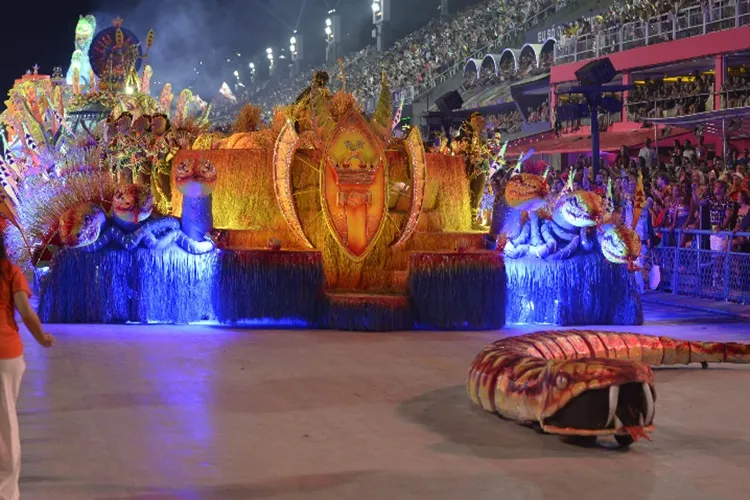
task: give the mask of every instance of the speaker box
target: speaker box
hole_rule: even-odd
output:
[[[436,100],[436,104],[439,110],[444,113],[449,113],[455,110],[460,109],[463,105],[463,100],[459,92],[454,90],[445,94]]]
[[[595,60],[588,63],[575,72],[575,76],[583,86],[596,86],[605,84],[611,82],[615,77],[617,72],[613,66],[609,58],[602,58],[604,59]]]

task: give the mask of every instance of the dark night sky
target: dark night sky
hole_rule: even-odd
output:
[[[74,46],[74,32],[79,14],[95,13],[98,23],[97,30],[110,25],[117,15],[124,17],[124,25],[144,41],[149,28],[156,31],[155,41],[149,61],[154,70],[154,82],[171,81],[176,91],[189,85],[205,96],[217,90],[222,81],[231,81],[235,68],[245,77],[251,60],[260,68],[266,68],[265,48],[272,44],[277,54],[282,48],[288,51],[289,39],[295,26],[304,37],[306,60],[318,62],[324,58],[325,46],[323,31],[327,10],[335,7],[342,18],[345,52],[358,49],[372,42],[370,0],[44,0],[40,2],[12,0],[5,3],[0,21],[0,41],[5,53],[0,69],[0,104],[14,81],[36,63],[43,74],[50,74],[54,66],[61,66],[66,72]],[[393,29],[402,32],[416,29],[438,13],[439,0],[393,0],[394,14]],[[473,3],[478,0],[453,0],[452,4]]]

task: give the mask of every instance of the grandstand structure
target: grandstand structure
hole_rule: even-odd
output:
[[[615,0],[536,0],[532,2],[517,0],[508,1],[484,0],[479,3],[431,21],[427,26],[396,42],[391,49],[379,53],[371,46],[343,57],[342,61],[349,87],[356,95],[366,111],[373,112],[380,85],[379,72],[385,70],[394,91],[394,103],[405,102],[404,116],[419,116],[434,106],[435,97],[461,86],[465,57],[481,58],[483,54],[500,52],[503,47],[514,44],[528,34],[547,24],[583,15],[589,15],[597,9],[612,4]],[[311,69],[291,78],[281,77],[255,82],[251,88],[237,90],[238,103],[230,105],[219,98],[215,103],[214,121],[231,120],[245,101],[261,105],[268,118],[274,108],[288,104],[308,85],[312,73]],[[336,60],[314,69],[328,71],[333,77],[340,71]],[[332,85],[337,85],[338,78],[331,78]],[[466,24],[474,32],[466,33]],[[411,67],[404,69],[403,60]]]
[[[437,110],[433,107],[422,115],[420,124],[427,129],[437,129],[448,120],[457,123],[464,115],[476,110],[496,118],[501,133],[512,142],[505,156],[511,159],[532,147],[542,159],[553,165],[565,166],[580,154],[590,152],[592,144],[587,105],[564,92],[577,84],[576,72],[594,59],[608,57],[618,73],[612,85],[632,86],[632,90],[610,95],[599,111],[600,148],[603,153],[616,152],[622,146],[637,149],[650,137],[657,147],[670,147],[674,140],[690,139],[695,143],[698,130],[718,156],[724,156],[728,141],[741,149],[747,147],[750,136],[750,0],[724,0],[717,2],[689,2],[683,9],[608,27],[599,18],[597,27],[579,35],[570,35],[558,26],[550,25],[541,28],[523,44],[469,58],[464,62],[462,83],[456,87],[464,100],[461,110]],[[514,115],[516,120],[502,119]]]

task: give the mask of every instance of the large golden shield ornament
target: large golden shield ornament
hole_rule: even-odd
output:
[[[366,257],[379,235],[385,223],[387,211],[387,164],[383,142],[374,132],[363,116],[356,110],[351,110],[337,124],[329,136],[324,153],[320,184],[321,202],[328,226],[336,241],[351,259],[360,260]]]
[[[331,234],[346,256],[356,261],[364,259],[372,249],[384,227],[388,213],[388,167],[385,151],[391,137],[392,127],[392,94],[383,73],[381,94],[374,115],[368,120],[352,98],[351,104],[337,110],[338,121],[333,116],[330,95],[321,89],[313,88],[310,95],[310,114],[314,143],[323,153],[320,168],[320,198],[323,214]],[[307,247],[313,247],[300,222],[292,191],[291,166],[300,139],[290,119],[276,141],[274,156],[274,185],[281,212],[298,241]],[[417,145],[421,147],[421,138],[415,135],[409,157],[421,164],[414,187],[417,198],[417,212],[409,217],[410,222],[400,235],[399,244],[408,238],[415,227],[423,192],[424,176],[424,152],[419,156]]]

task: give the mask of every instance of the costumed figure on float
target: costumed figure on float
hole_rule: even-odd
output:
[[[68,85],[73,85],[74,81],[86,87],[91,86],[94,82],[91,81],[92,69],[89,59],[89,51],[96,29],[96,21],[95,17],[91,15],[84,16],[80,16],[75,31],[75,49],[71,57],[71,63],[68,70],[66,79]]]
[[[467,175],[470,181],[469,185],[472,221],[474,229],[486,229],[480,223],[479,210],[490,167],[490,158],[487,152],[486,122],[480,113],[474,112],[462,123],[457,137],[452,141],[451,148],[455,154],[465,157]]]

